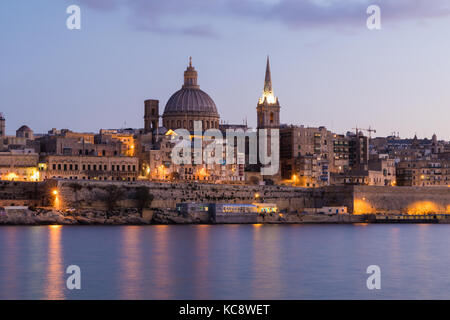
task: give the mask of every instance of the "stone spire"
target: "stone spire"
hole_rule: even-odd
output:
[[[192,65],[192,57],[190,57],[189,60],[189,64],[185,72],[184,73],[184,84],[181,88],[192,89],[199,89],[199,87],[197,83],[198,76],[197,72],[193,66]]]
[[[264,87],[264,92],[268,94],[269,94],[273,93],[272,88],[272,82],[271,77],[270,64],[269,57],[268,55],[267,60],[266,71]]]
[[[262,96],[259,100],[259,103],[278,104],[278,99],[275,97],[272,86],[271,74],[269,56],[267,58],[266,73],[265,77],[264,88]]]

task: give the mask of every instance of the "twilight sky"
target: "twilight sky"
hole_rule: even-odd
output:
[[[160,99],[160,114],[170,96],[181,87],[183,74],[190,55],[199,74],[199,85],[215,100],[222,120],[239,124],[246,118],[252,127],[256,122],[256,105],[263,87],[266,56],[270,54],[274,91],[281,101],[281,122],[309,126],[324,126],[341,134],[355,127],[375,127],[378,136],[398,132],[403,137],[430,137],[435,132],[440,139],[450,140],[450,1],[446,0],[345,0],[5,0],[0,3],[0,110],[7,118],[7,133],[12,135],[20,125],[27,124],[36,132],[46,132],[53,127],[95,132],[102,128],[143,127],[143,101],[149,98]],[[371,31],[366,28],[366,9],[371,3],[381,6],[382,30]],[[66,27],[66,7],[74,3],[81,7],[82,29],[70,31]]]

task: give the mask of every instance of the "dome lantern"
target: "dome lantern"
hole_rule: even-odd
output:
[[[184,84],[182,88],[193,89],[199,89],[200,87],[201,86],[197,85],[198,74],[194,67],[192,65],[192,57],[190,57],[189,63],[188,67],[184,73]]]

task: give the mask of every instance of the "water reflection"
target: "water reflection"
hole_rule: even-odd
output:
[[[304,226],[243,225],[225,226],[156,226],[134,227],[0,227],[0,299],[66,299],[75,298],[98,299],[234,299],[371,299],[375,298],[400,299],[448,298],[450,282],[448,268],[450,257],[447,245],[450,240],[450,225],[429,225]],[[70,264],[79,264],[82,268],[82,290],[76,292],[67,290],[65,268]],[[373,263],[382,267],[382,290],[370,293],[366,287],[366,267]]]
[[[2,243],[2,252],[4,252],[1,257],[0,270],[2,270],[2,274],[0,278],[1,288],[2,286],[0,296],[3,299],[17,299],[17,292],[18,272],[17,263],[18,257],[17,253],[18,249],[17,238],[17,228],[11,227],[5,227],[2,231],[2,239],[4,239]]]
[[[120,282],[121,294],[122,299],[137,299],[141,296],[141,292],[143,287],[143,279],[142,275],[143,269],[142,263],[141,240],[141,234],[142,228],[134,226],[128,226],[123,229],[122,235],[121,266]]]
[[[50,300],[60,299],[64,299],[65,279],[65,275],[62,257],[62,251],[61,238],[62,226],[48,226],[49,233],[47,234],[49,235],[47,268],[46,283],[44,291],[46,299],[52,299]]]
[[[252,294],[253,299],[275,299],[279,298],[280,292],[282,286],[280,268],[281,259],[280,254],[282,248],[279,244],[280,240],[279,226],[263,226],[259,224],[255,224],[252,229],[253,233],[253,240],[251,245],[252,259],[252,267],[253,271],[251,288],[252,286]]]
[[[170,299],[173,297],[173,293],[171,292],[173,275],[172,276],[170,267],[171,263],[171,257],[169,247],[169,241],[170,233],[175,231],[168,226],[162,225],[160,226],[156,226],[153,230],[154,234],[153,249],[153,255],[150,259],[154,261],[153,275],[155,283],[155,289],[158,299]]]
[[[195,288],[196,293],[195,296],[196,299],[207,299],[209,294],[208,289],[208,272],[210,269],[209,249],[210,241],[209,236],[211,229],[211,227],[207,225],[196,226],[196,233],[195,248],[196,254],[194,263]]]

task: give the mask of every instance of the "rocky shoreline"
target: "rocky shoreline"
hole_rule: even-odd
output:
[[[77,210],[73,209],[61,210],[56,210],[52,208],[30,208],[26,209],[10,210],[6,212],[0,212],[0,226],[5,225],[30,226],[47,225],[175,225],[198,224],[215,224],[209,220],[209,216],[202,216],[200,219],[198,215],[183,216],[172,210],[154,209],[141,211],[135,208],[122,209],[114,210],[110,212],[102,210]],[[450,217],[446,215],[442,216],[432,216],[434,215],[422,216],[374,215],[354,215],[342,214],[336,215],[314,214],[305,214],[293,213],[280,215],[268,214],[263,216],[259,216],[256,223],[261,224],[344,224],[367,223],[450,223]]]
[[[143,213],[138,209],[133,208],[117,210],[110,212],[99,210],[58,210],[51,208],[31,208],[27,209],[13,210],[0,214],[0,225],[105,225],[135,225],[180,224],[212,224],[208,217],[188,216],[181,216],[177,212],[172,210],[154,209]],[[354,221],[350,219],[345,220],[341,216],[339,220],[326,215],[316,216],[309,216],[293,214],[282,216],[269,214],[267,215],[258,217],[258,223],[275,223],[279,224],[300,223],[354,223],[360,221]]]
[[[138,209],[126,209],[110,212],[95,210],[60,210],[41,208],[34,208],[36,209],[16,210],[0,214],[0,225],[142,225],[163,223],[167,222],[170,223],[170,220],[159,219],[157,213],[144,219]]]

